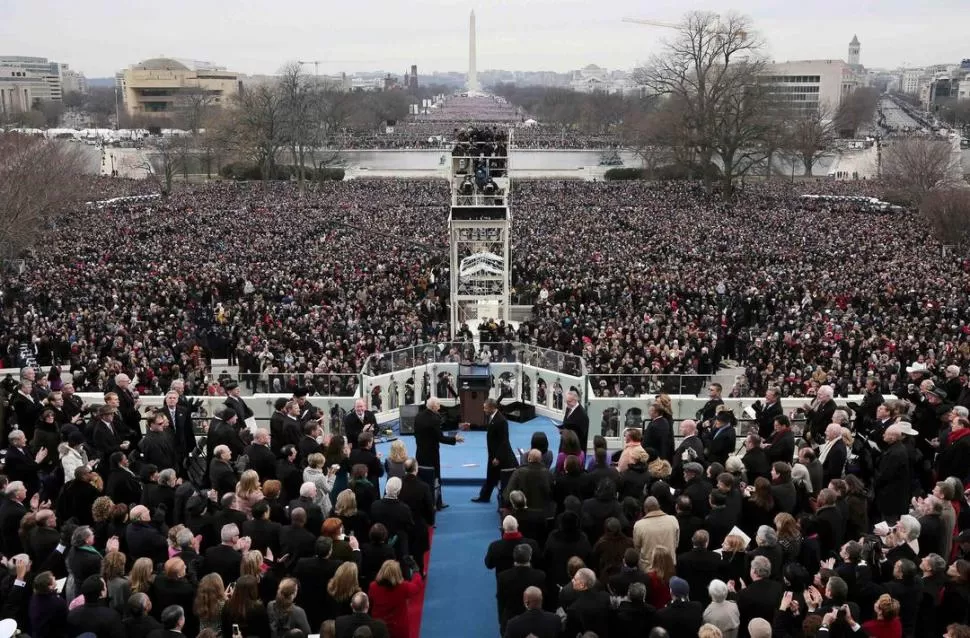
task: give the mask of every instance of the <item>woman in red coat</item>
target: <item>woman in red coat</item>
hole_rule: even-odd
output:
[[[396,560],[387,560],[382,565],[374,581],[369,585],[370,613],[373,618],[383,620],[387,626],[390,638],[414,638],[411,634],[411,619],[409,609],[409,601],[421,592],[423,585],[419,570],[413,568],[411,581],[404,580],[400,565]]]
[[[866,634],[872,638],[902,638],[902,626],[899,617],[900,604],[888,594],[882,594],[873,606],[878,618],[863,622],[862,627]]]

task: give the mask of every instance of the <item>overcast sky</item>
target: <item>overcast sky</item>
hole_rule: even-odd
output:
[[[795,2],[780,0],[736,0],[732,3],[701,0],[689,4],[676,0],[492,0],[476,2],[461,0],[291,0],[275,3],[257,0],[3,0],[0,15],[0,55],[36,55],[67,63],[91,77],[107,76],[142,59],[160,56],[207,60],[243,73],[273,73],[288,60],[321,60],[320,72],[387,70],[400,74],[414,62],[421,72],[467,70],[468,10],[476,9],[478,25],[478,69],[569,71],[592,63],[609,68],[630,68],[657,50],[668,30],[620,22],[626,16],[676,22],[686,9],[735,10],[749,15],[768,45],[767,54],[777,61],[816,58],[846,58],[849,39],[856,33],[862,44],[862,63],[873,68],[955,62],[970,54],[962,36],[968,0],[818,0]]]

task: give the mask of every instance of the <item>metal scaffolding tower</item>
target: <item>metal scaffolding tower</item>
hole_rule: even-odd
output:
[[[450,243],[450,288],[451,334],[454,338],[463,323],[492,319],[509,322],[511,261],[510,257],[511,195],[510,159],[513,146],[513,133],[510,129],[507,143],[483,142],[464,144],[451,158],[450,171],[451,191],[451,211],[449,219]]]

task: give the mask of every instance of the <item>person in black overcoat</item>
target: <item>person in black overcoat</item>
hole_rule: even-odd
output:
[[[364,431],[369,431],[373,434],[377,429],[376,415],[371,411],[366,410],[366,400],[358,398],[354,404],[354,410],[345,415],[343,422],[343,426],[345,438],[350,444],[352,448],[356,448],[359,435]]]
[[[642,445],[645,449],[651,449],[656,450],[660,457],[670,462],[673,458],[674,452],[674,435],[669,413],[665,412],[666,408],[662,407],[659,402],[655,402],[648,408],[651,419],[643,428]]]
[[[179,394],[174,391],[170,391],[166,394],[164,405],[157,410],[155,414],[160,414],[165,417],[168,425],[167,432],[172,438],[180,456],[183,460],[196,448],[196,441],[190,409],[179,403]]]
[[[141,501],[142,485],[138,478],[129,468],[129,462],[127,457],[122,451],[112,453],[109,459],[109,470],[104,492],[116,503],[130,505]]]
[[[712,434],[708,446],[706,458],[710,462],[726,463],[727,457],[736,452],[736,432],[733,422],[733,416],[729,411],[721,410],[715,419],[717,428]]]
[[[579,398],[577,393],[571,390],[566,393],[565,404],[565,411],[562,423],[559,427],[561,429],[571,430],[576,433],[581,449],[584,453],[588,452],[588,443],[589,417],[585,410],[579,403]]]
[[[464,440],[463,435],[448,436],[444,435],[441,427],[443,419],[439,413],[440,403],[437,398],[431,397],[426,401],[426,409],[420,412],[415,419],[414,426],[414,433],[416,448],[415,457],[420,467],[434,467],[435,477],[440,483],[441,474],[440,451],[439,444],[454,445]],[[440,488],[439,490],[437,506],[439,510],[447,506],[442,501]]]
[[[774,422],[777,417],[783,415],[783,410],[779,401],[780,391],[774,388],[769,388],[765,395],[765,402],[757,401],[752,407],[755,412],[759,436],[766,440],[772,435],[774,427]]]
[[[433,494],[429,485],[417,477],[418,467],[417,462],[413,459],[409,459],[404,463],[405,475],[402,479],[402,486],[399,496],[399,500],[407,505],[411,510],[414,520],[414,537],[409,539],[411,552],[422,569],[424,565],[423,556],[430,548],[428,533],[430,527],[434,525],[436,513]]]
[[[483,408],[485,414],[487,430],[487,468],[486,479],[477,498],[471,500],[475,502],[484,503],[489,502],[493,491],[500,483],[502,471],[517,467],[517,462],[510,442],[508,420],[498,411],[498,402],[494,399],[490,398],[485,400]]]
[[[877,509],[884,518],[894,521],[900,516],[908,512],[911,497],[912,481],[912,471],[908,449],[902,441],[903,432],[899,424],[894,424],[884,431],[883,437],[888,446],[881,456],[873,483]]]

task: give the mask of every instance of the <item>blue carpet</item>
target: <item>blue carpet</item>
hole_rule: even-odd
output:
[[[485,476],[486,450],[486,433],[482,431],[463,432],[465,439],[464,443],[454,446],[444,445],[440,446],[443,485],[480,485]],[[550,449],[554,451],[559,447],[559,433],[554,421],[545,417],[538,417],[525,423],[509,422],[510,440],[514,450],[529,448],[533,433],[537,431],[545,432],[549,440]],[[405,442],[410,454],[414,453],[414,436],[404,435],[400,438]],[[381,442],[376,448],[386,456],[389,450],[390,444]],[[449,500],[446,490],[445,501]]]
[[[425,594],[420,638],[495,638],[499,633],[495,592],[495,577],[493,572],[484,567],[484,557],[488,544],[500,537],[494,496],[491,505],[471,503],[470,499],[478,495],[478,487],[454,486],[445,490],[445,500],[450,504],[449,508],[439,513],[433,539],[428,578]]]

